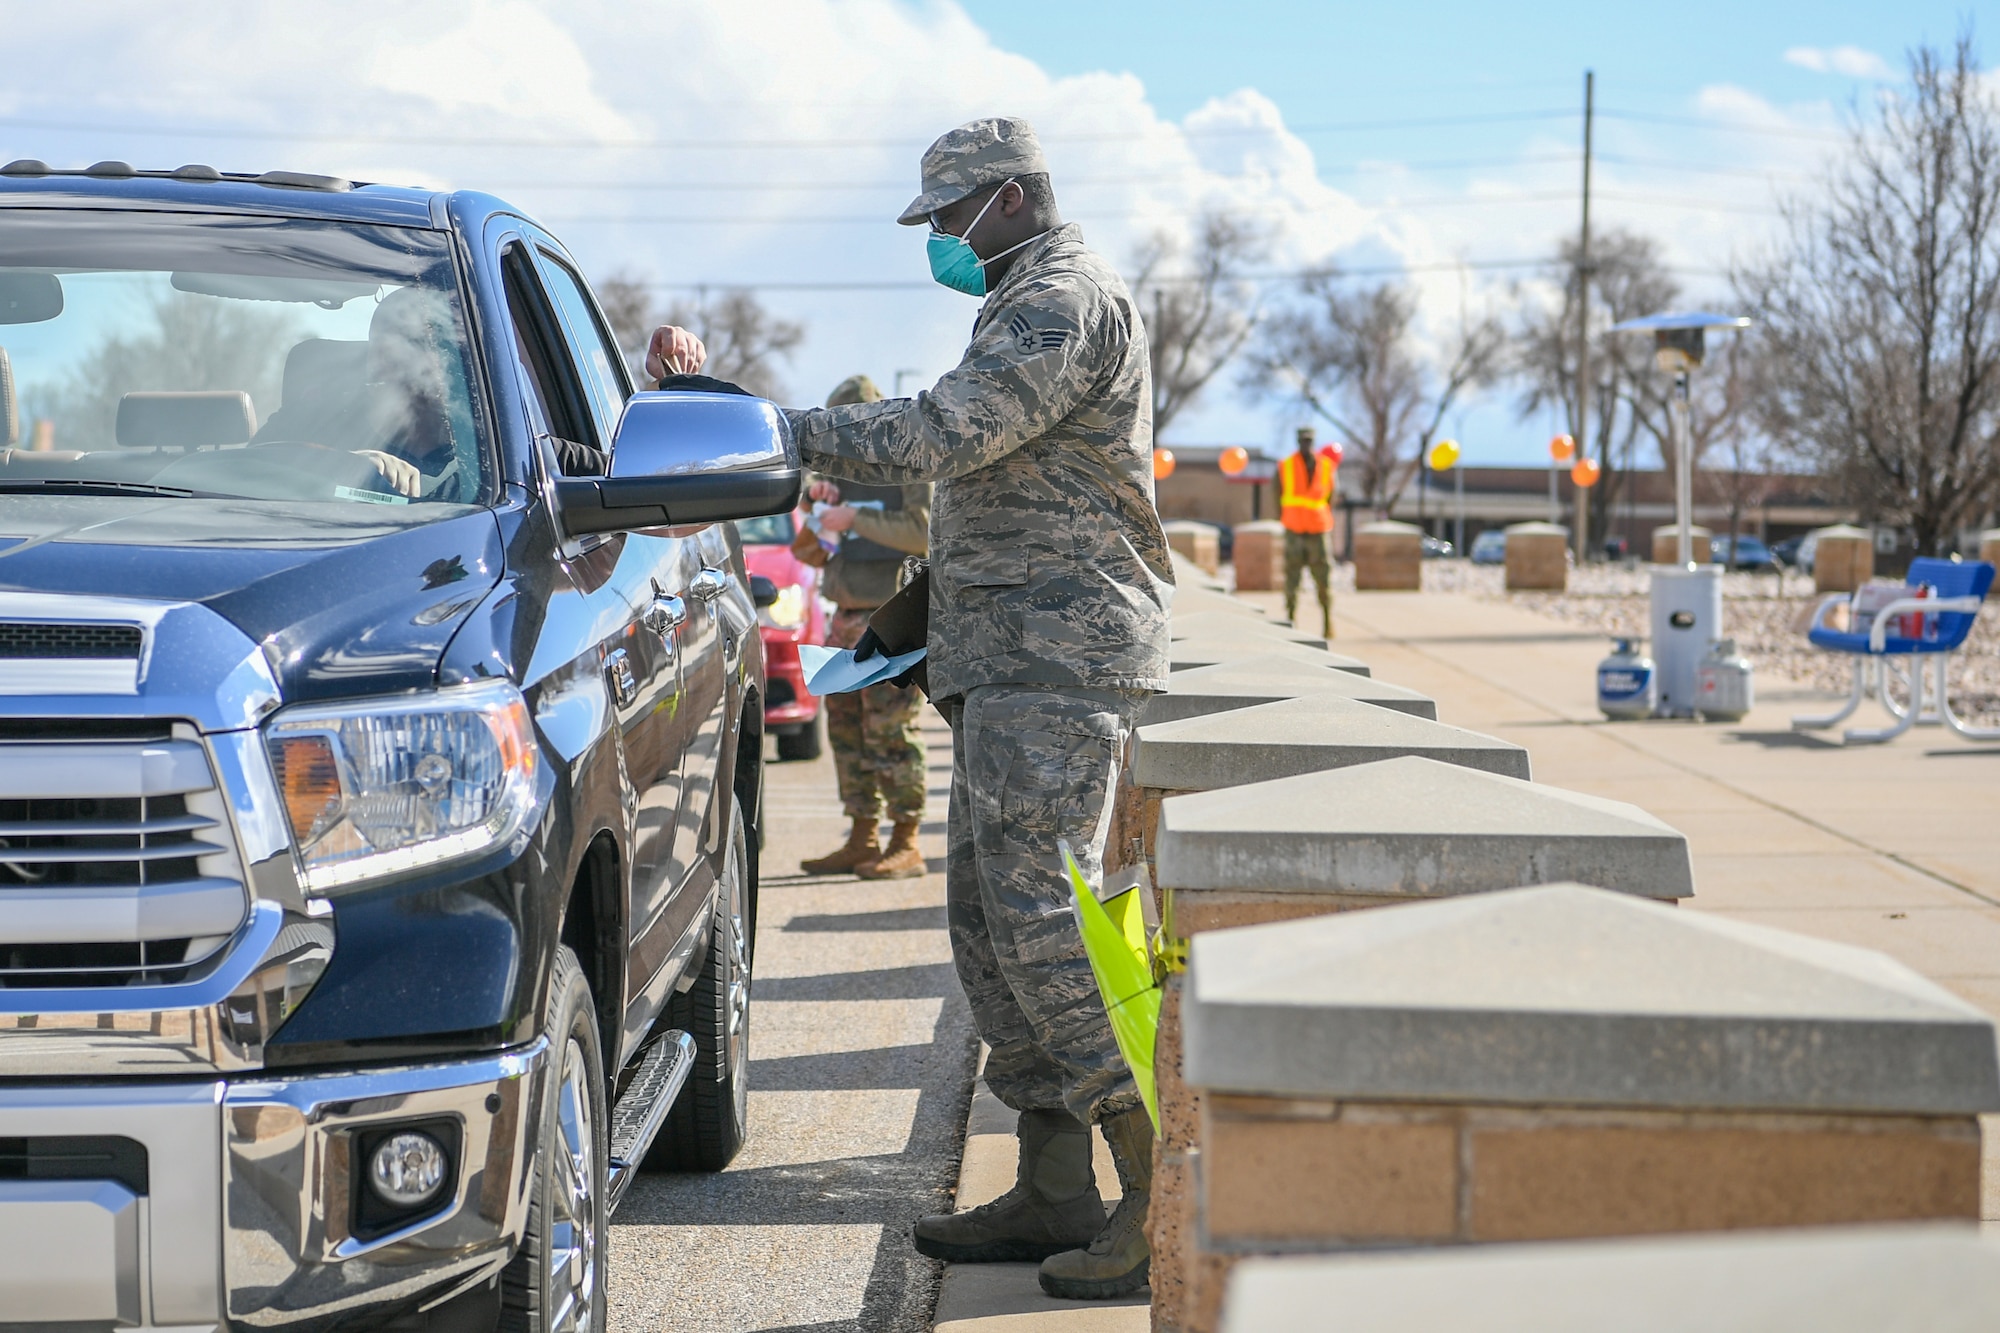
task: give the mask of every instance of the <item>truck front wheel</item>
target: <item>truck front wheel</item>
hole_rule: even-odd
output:
[[[582,968],[570,947],[559,947],[550,985],[547,1032],[551,1044],[535,1141],[535,1173],[523,1246],[503,1275],[501,1333],[593,1333],[606,1327],[605,1273],[608,1249],[606,1088],[594,1004]]]

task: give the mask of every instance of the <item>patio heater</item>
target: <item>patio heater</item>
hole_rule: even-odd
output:
[[[1662,313],[1613,325],[1612,332],[1652,332],[1660,371],[1673,377],[1674,387],[1669,400],[1671,430],[1674,443],[1677,550],[1675,563],[1652,565],[1650,595],[1651,650],[1659,673],[1659,716],[1684,717],[1695,713],[1697,669],[1712,643],[1722,638],[1721,568],[1709,563],[1707,551],[1697,563],[1692,530],[1692,491],[1693,469],[1690,412],[1690,376],[1702,364],[1707,329],[1748,327],[1750,319],[1705,312]]]

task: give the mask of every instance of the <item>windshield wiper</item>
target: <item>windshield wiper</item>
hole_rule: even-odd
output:
[[[175,498],[240,498],[221,493],[138,482],[73,478],[43,478],[39,479],[0,479],[0,493],[48,491],[79,495],[138,495]]]

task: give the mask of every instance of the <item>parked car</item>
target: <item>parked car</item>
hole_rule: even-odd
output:
[[[750,574],[771,579],[774,600],[759,613],[766,667],[765,730],[776,737],[777,755],[782,760],[810,760],[818,757],[822,748],[821,701],[808,691],[799,649],[804,644],[825,645],[828,620],[826,605],[819,595],[821,571],[795,557],[790,548],[801,520],[797,513],[742,520],[736,525]]]
[[[1785,539],[1771,545],[1772,557],[1784,566],[1809,570],[1808,557],[1805,553],[1805,547],[1810,538],[1808,534]]]
[[[1740,570],[1758,572],[1774,572],[1778,567],[1778,563],[1770,548],[1759,538],[1745,534],[1735,536],[1733,568]],[[1711,538],[1711,562],[1729,565],[1731,549],[1729,536],[1724,535]]]
[[[1447,540],[1427,535],[1422,538],[1422,559],[1451,558],[1454,554],[1453,544]]]
[[[1473,541],[1470,551],[1470,559],[1474,564],[1487,565],[1497,565],[1505,563],[1506,535],[1505,529],[1489,529],[1478,534]]]
[[[599,306],[561,242],[498,199],[274,173],[63,171],[18,161],[0,170],[0,341],[53,449],[0,448],[0,1236],[0,1318],[38,1327],[603,1328],[608,1218],[640,1168],[720,1170],[745,1138],[765,680],[755,602],[731,520],[792,510],[802,475],[785,417],[765,401],[732,394],[635,393]],[[608,475],[563,475],[556,440],[608,452]]]

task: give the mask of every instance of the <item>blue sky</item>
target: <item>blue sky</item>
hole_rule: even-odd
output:
[[[1575,230],[1581,71],[1600,77],[1596,222],[1657,236],[1693,300],[1715,301],[1727,266],[1772,239],[1778,192],[1807,192],[1838,139],[1841,108],[1899,76],[1908,45],[1952,40],[1963,11],[1942,3],[1413,5],[1084,0],[1065,5],[946,0],[348,0],[338,6],[211,0],[199,7],[116,0],[67,6],[0,0],[11,49],[35,52],[0,84],[0,159],[303,169],[399,183],[491,189],[548,221],[595,278],[621,272],[655,284],[662,299],[743,284],[809,334],[785,372],[793,401],[812,401],[855,370],[911,389],[956,362],[975,304],[927,282],[921,236],[890,221],[915,190],[917,154],[940,131],[979,114],[1027,114],[1041,127],[1065,210],[1104,253],[1123,263],[1153,233],[1184,234],[1205,207],[1241,209],[1272,227],[1280,270],[1322,262],[1403,267],[1419,293],[1425,337],[1434,339],[1469,307],[1508,313],[1549,293],[1533,265]],[[1296,408],[1247,400],[1225,378],[1165,438],[1284,447]],[[1447,419],[1471,463],[1539,460],[1549,422],[1519,422],[1503,389]]]

